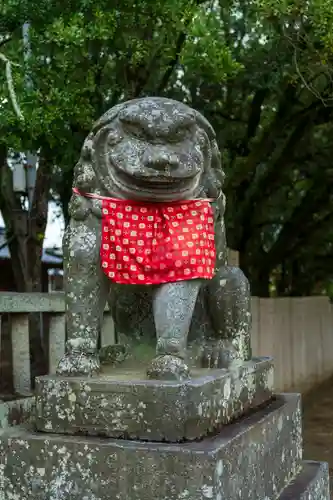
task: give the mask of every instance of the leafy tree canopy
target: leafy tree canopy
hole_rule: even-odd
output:
[[[230,245],[241,252],[241,264],[251,280],[254,293],[268,295],[270,282],[279,294],[310,293],[318,283],[323,284],[331,274],[333,206],[331,202],[332,173],[331,169],[333,5],[329,0],[235,0],[205,1],[195,0],[134,1],[72,0],[63,4],[51,0],[2,0],[0,7],[0,51],[12,64],[13,85],[24,120],[19,119],[9,94],[4,62],[0,77],[0,93],[3,97],[1,112],[1,141],[7,149],[44,151],[53,176],[51,186],[60,196],[66,213],[73,168],[83,139],[95,119],[109,107],[122,100],[144,95],[165,95],[185,101],[205,114],[215,127],[222,150],[227,179],[225,188],[228,200],[227,227]],[[30,25],[30,58],[22,41],[22,24],[28,21]]]

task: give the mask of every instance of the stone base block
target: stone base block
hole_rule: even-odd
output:
[[[328,463],[309,462],[303,462],[301,471],[297,475],[284,490],[279,497],[279,500],[330,500],[329,474]]]
[[[79,434],[141,440],[177,442],[199,439],[267,401],[272,397],[273,383],[273,368],[271,358],[260,358],[245,363],[239,367],[232,370],[197,370],[189,381],[179,382],[146,380],[137,373],[129,370],[114,369],[110,374],[92,378],[67,378],[47,375],[36,380],[36,426],[39,431],[51,433]]]
[[[296,395],[282,395],[268,405],[245,418],[222,428],[220,434],[214,437],[208,437],[199,442],[175,443],[153,443],[89,437],[36,433],[16,427],[0,431],[1,482],[5,498],[28,500],[106,500],[112,498],[119,500],[216,500],[242,500],[277,499],[280,492],[300,470],[302,457],[300,397]]]
[[[5,402],[5,401],[0,402],[0,428],[6,428],[11,426],[24,424],[28,422],[32,422],[35,412],[35,398],[29,396],[29,398],[14,400]]]

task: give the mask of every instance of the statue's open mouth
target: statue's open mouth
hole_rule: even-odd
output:
[[[142,196],[148,195],[158,195],[158,197],[177,195],[177,199],[182,193],[185,197],[189,193],[193,193],[198,184],[200,175],[197,175],[185,178],[178,178],[166,176],[138,176],[130,175],[112,165],[109,168],[110,174],[114,183],[126,191],[138,193]]]

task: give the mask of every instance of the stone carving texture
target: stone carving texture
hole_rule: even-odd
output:
[[[116,370],[112,380],[108,377],[85,378],[45,376],[36,380],[36,427],[38,431],[52,433],[93,435],[136,440],[177,442],[201,439],[261,405],[271,400],[273,388],[273,371],[272,360],[265,358],[249,361],[234,370],[201,370],[201,375],[181,382],[154,380],[140,380],[122,377],[122,372]]]
[[[29,432],[14,427],[4,434],[0,432],[0,453],[7,458],[2,466],[2,485],[5,499],[43,500],[47,499],[96,500],[108,500],[113,497],[122,500],[166,500],[212,500],[231,499],[246,500],[282,498],[328,500],[327,487],[323,481],[316,482],[316,496],[291,495],[279,494],[291,481],[297,480],[302,464],[301,419],[300,398],[296,395],[284,395],[279,397],[267,407],[256,412],[243,421],[225,426],[219,434],[198,442],[184,443],[156,443],[57,435]]]
[[[60,362],[57,372],[61,375],[92,375],[99,372],[100,364],[97,349],[103,311],[107,299],[112,308],[117,330],[122,330],[119,314],[127,293],[138,293],[151,300],[147,315],[153,320],[157,341],[156,356],[147,371],[150,378],[184,380],[190,375],[186,357],[186,351],[190,326],[195,327],[194,337],[201,345],[200,364],[204,367],[224,368],[250,359],[250,344],[249,333],[251,321],[249,284],[241,270],[227,265],[224,220],[225,200],[222,189],[224,175],[220,163],[220,155],[212,127],[202,115],[182,103],[164,98],[143,98],[117,105],[100,118],[85,141],[79,161],[75,168],[74,187],[83,192],[95,193],[102,196],[158,202],[163,202],[210,197],[214,199],[215,239],[217,254],[215,277],[211,280],[191,280],[165,284],[139,290],[132,286],[113,284],[102,272],[100,262],[101,220],[101,201],[73,195],[70,205],[71,220],[64,237],[66,316],[68,341],[65,355]],[[133,309],[125,313],[134,318],[139,306],[136,301]],[[144,299],[144,308],[149,307]]]

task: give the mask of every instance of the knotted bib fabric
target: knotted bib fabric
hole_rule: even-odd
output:
[[[187,280],[199,278],[210,279],[214,276],[216,254],[214,236],[214,224],[213,211],[209,200],[188,200],[179,202],[155,203],[109,198],[87,193],[80,193],[75,189],[76,194],[102,199],[102,237],[100,254],[101,258],[101,265],[104,272],[112,281],[121,284],[139,284],[148,285]]]

